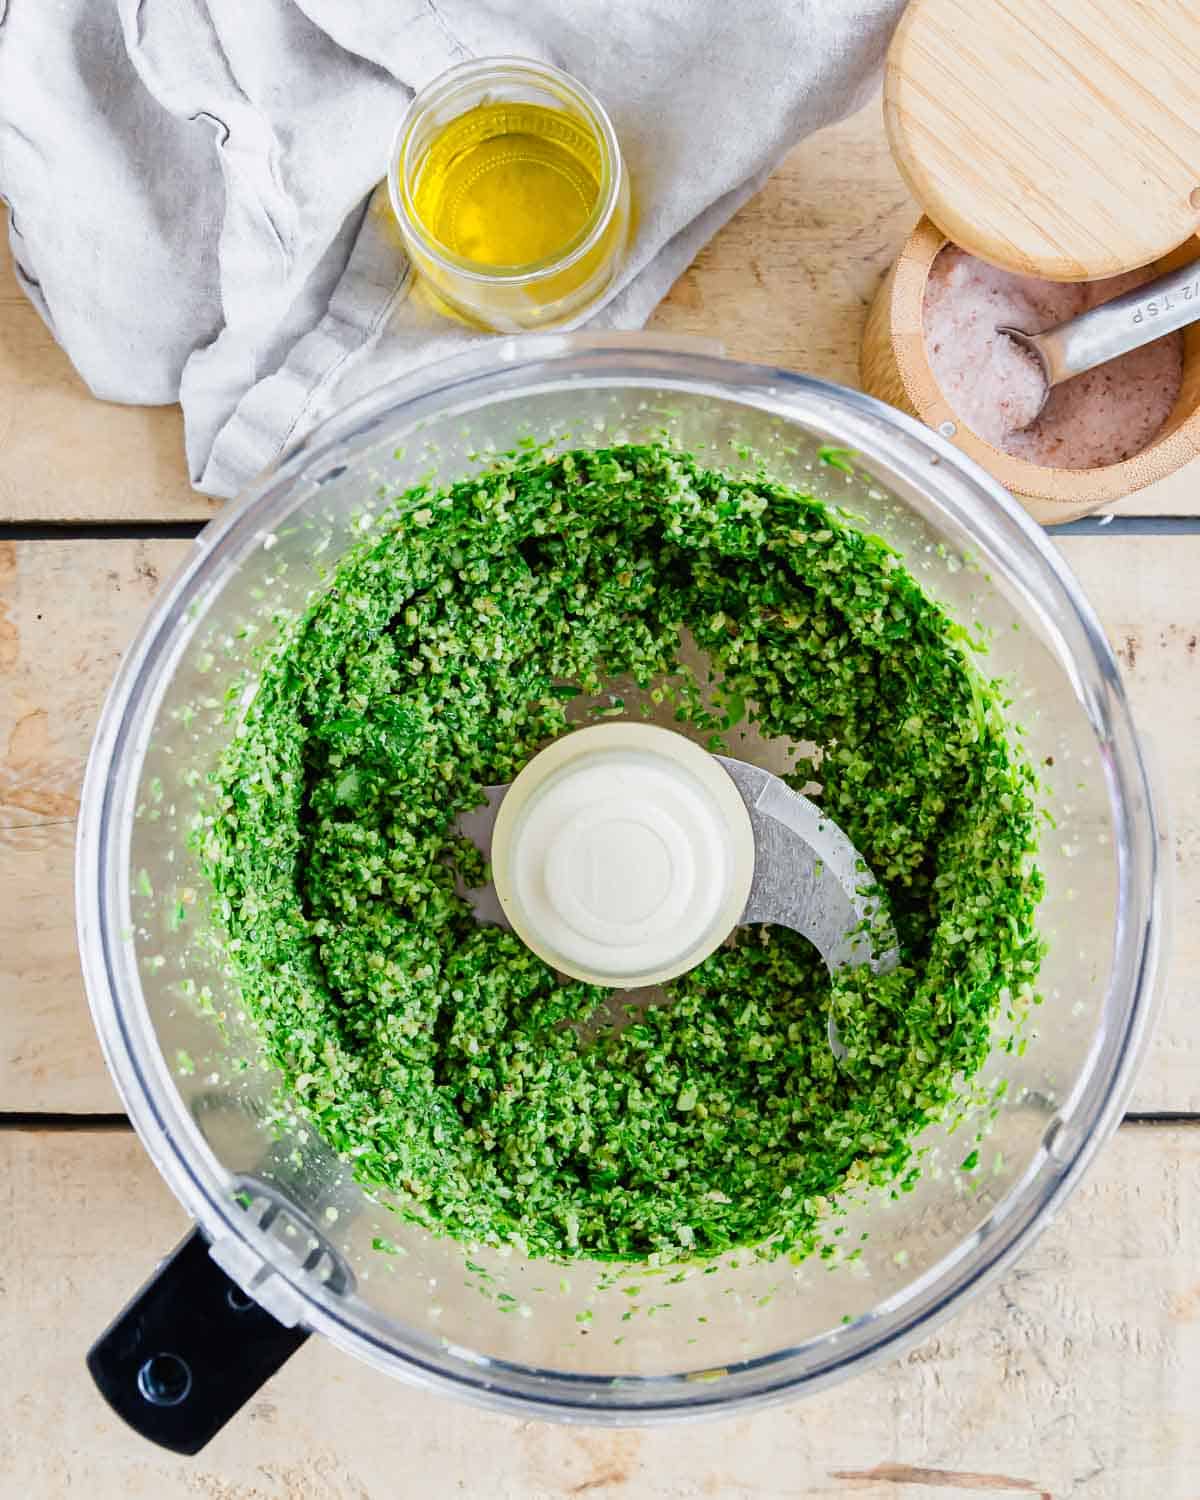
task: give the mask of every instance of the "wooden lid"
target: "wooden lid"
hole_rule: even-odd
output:
[[[883,109],[893,154],[911,189],[940,230],[965,249],[1008,270],[1059,280],[1090,280],[1143,266],[1180,244],[1200,226],[1200,4],[1186,0],[912,0],[894,37],[887,63]]]

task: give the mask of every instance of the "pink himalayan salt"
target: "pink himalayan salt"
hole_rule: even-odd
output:
[[[1019,276],[993,267],[951,244],[941,251],[931,267],[924,299],[923,322],[927,356],[944,397],[966,426],[986,441],[1032,463],[1065,468],[1090,468],[1122,461],[1146,447],[1167,420],[1182,386],[1183,334],[1168,335],[1052,389],[1041,416],[1028,427],[1043,395],[1044,381],[1035,359],[1008,337],[995,332],[997,325],[1009,325],[1034,334],[1098,305],[1148,279],[1142,270],[1091,283],[1059,283]]]

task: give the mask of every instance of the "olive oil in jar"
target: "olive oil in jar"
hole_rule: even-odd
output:
[[[416,277],[416,293],[439,313],[487,330],[509,332],[558,327],[577,319],[607,294],[625,258],[631,229],[631,186],[613,126],[602,106],[577,79],[548,64],[519,58],[482,59],[457,65],[416,95],[397,133],[389,175],[389,195],[401,239]]]
[[[562,110],[531,103],[484,103],[452,120],[431,142],[419,167],[413,196],[418,217],[432,239],[456,256],[487,268],[523,268],[559,255],[579,236],[591,217],[600,192],[601,160],[596,140],[583,121]]]

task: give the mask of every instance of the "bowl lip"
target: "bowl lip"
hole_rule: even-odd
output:
[[[925,351],[919,314],[929,273],[940,251],[956,242],[927,215],[922,215],[906,240],[895,263],[888,287],[887,326],[904,395],[921,421],[981,465],[1012,492],[1052,506],[1091,507],[1118,500],[1184,467],[1200,452],[1200,404],[1168,432],[1154,437],[1143,449],[1117,463],[1077,469],[1036,464],[1009,453],[982,438],[959,419],[941,391]],[[1149,263],[1150,268],[1172,260],[1190,247],[1200,250],[1200,234],[1194,234]],[[908,290],[896,291],[909,269],[919,278],[919,285],[911,288],[912,307]],[[1159,471],[1148,475],[1146,460],[1153,454]]]
[[[837,1381],[901,1350],[936,1327],[960,1300],[990,1284],[1055,1213],[1119,1118],[1149,1029],[1162,936],[1162,867],[1155,796],[1110,646],[1078,585],[1040,528],[985,470],[922,423],[859,392],[780,369],[679,350],[678,341],[653,337],[544,334],[497,340],[392,382],[327,420],[204,530],[192,556],[160,596],[127,653],[103,707],[85,776],[76,857],[77,930],[87,993],[106,1061],[144,1146],[177,1197],[210,1239],[249,1253],[281,1279],[294,1319],[390,1374],[494,1408],[601,1425],[660,1422],[767,1405]],[[625,1377],[542,1371],[445,1348],[405,1327],[403,1340],[374,1331],[368,1318],[349,1315],[337,1297],[280,1262],[268,1239],[232,1203],[228,1174],[203,1141],[166,1068],[121,928],[118,894],[128,886],[131,797],[139,769],[138,736],[150,724],[187,630],[184,616],[216,562],[256,545],[322,476],[336,471],[347,444],[438,411],[450,393],[488,387],[515,374],[529,391],[560,385],[565,377],[613,386],[682,387],[828,430],[871,436],[870,458],[905,483],[928,486],[929,465],[938,464],[939,503],[971,534],[987,528],[990,546],[1017,550],[1026,597],[1035,586],[1063,612],[1060,625],[1045,620],[1049,635],[1100,743],[1117,849],[1118,909],[1112,967],[1098,1032],[1077,1086],[1058,1114],[1068,1122],[1052,1156],[1045,1144],[993,1214],[917,1280],[939,1290],[929,1298],[906,1287],[907,1315],[882,1305],[846,1328],[730,1367],[724,1380],[698,1385],[702,1371]],[[786,1367],[821,1344],[802,1370]],[[1079,678],[1080,650],[1091,680]]]

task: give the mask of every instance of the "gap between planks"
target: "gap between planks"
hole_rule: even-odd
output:
[[[78,1113],[43,1111],[0,1111],[0,1131],[9,1130],[41,1132],[95,1132],[132,1131],[133,1125],[123,1112]],[[1119,1128],[1200,1127],[1200,1112],[1169,1111],[1131,1111],[1123,1116]]]
[[[16,542],[126,540],[196,539],[207,524],[200,521],[182,521],[30,523],[0,521],[0,541]],[[1044,528],[1050,536],[1103,536],[1113,537],[1191,535],[1200,533],[1200,516],[1105,515],[1084,517],[1078,520]]]
[[[206,527],[206,523],[199,521],[157,522],[139,522],[32,523],[0,522],[0,541],[19,542],[55,542],[133,540],[196,539]]]
[[[118,1111],[77,1114],[65,1112],[0,1111],[0,1130],[14,1130],[40,1132],[94,1132],[133,1131],[132,1123],[124,1113]]]

